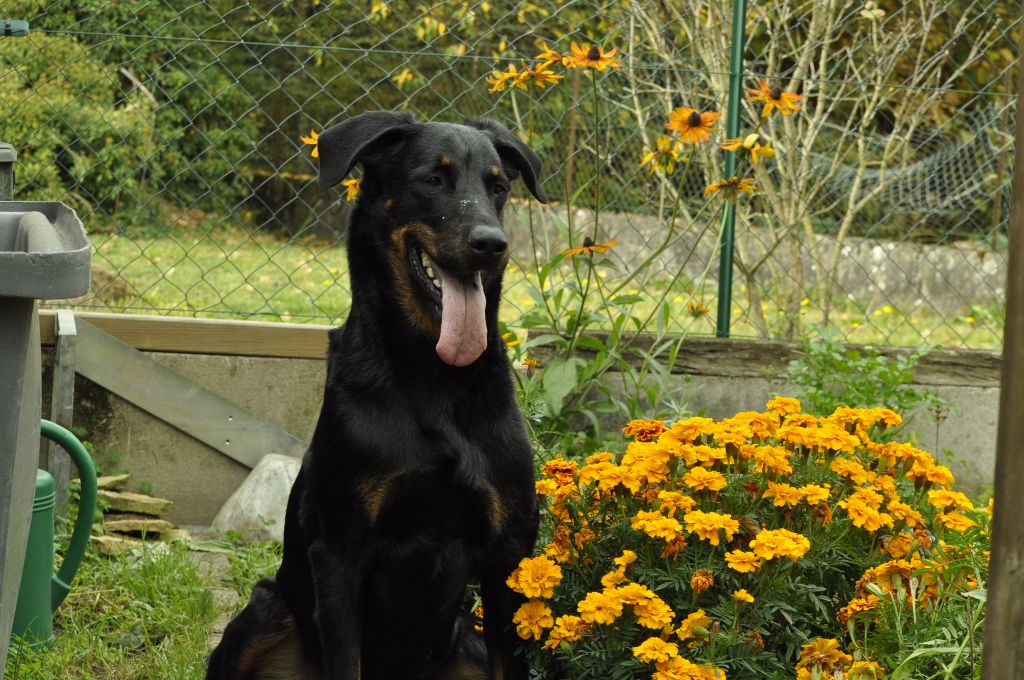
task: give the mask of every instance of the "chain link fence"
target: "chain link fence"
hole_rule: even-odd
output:
[[[0,17],[30,20],[28,38],[0,38],[0,137],[18,147],[17,199],[62,199],[80,211],[96,247],[93,293],[73,303],[80,309],[326,323],[343,320],[349,303],[343,236],[348,207],[343,191],[325,191],[315,183],[316,163],[301,138],[364,110],[402,108],[436,121],[488,115],[513,129],[543,157],[550,207],[532,206],[519,186],[507,220],[514,247],[503,319],[513,328],[543,304],[535,291],[589,285],[569,266],[541,281],[545,261],[586,239],[616,242],[593,273],[603,301],[685,333],[713,333],[723,201],[704,189],[723,177],[724,114],[711,141],[678,146],[671,171],[665,153],[642,163],[658,145],[671,111],[725,112],[730,81],[732,3],[574,0],[555,2],[232,2],[172,3],[165,0],[4,0]],[[755,165],[741,157],[739,176],[752,178],[758,190],[738,199],[731,333],[744,337],[800,338],[817,326],[837,325],[851,342],[998,348],[1002,332],[1020,6],[1004,0],[808,1],[748,3],[743,88],[800,94],[799,112],[762,116],[764,101],[742,101],[740,133],[776,150]],[[598,44],[619,63],[601,71],[550,65],[553,83],[534,78],[493,93],[494,71],[535,69],[545,49],[569,54],[573,41],[585,51]]]

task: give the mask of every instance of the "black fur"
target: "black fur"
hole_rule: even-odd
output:
[[[247,607],[229,625],[208,663],[207,680],[250,680],[293,677],[314,680],[526,680],[528,673],[511,617],[523,600],[504,584],[509,574],[533,548],[538,520],[531,452],[497,322],[502,273],[508,258],[500,218],[510,181],[520,175],[533,194],[546,201],[538,183],[541,163],[534,152],[497,123],[474,119],[463,125],[418,122],[405,113],[373,112],[351,118],[320,136],[321,183],[333,187],[359,163],[363,168],[362,188],[347,236],[353,303],[346,324],[331,332],[324,402],[312,442],[288,502],[283,561],[277,575],[258,584]],[[471,277],[478,271],[486,296],[487,348],[464,368],[446,364],[437,351],[440,298],[413,262],[421,250],[452,276]],[[460,613],[468,582],[479,582],[486,616],[482,641]]]

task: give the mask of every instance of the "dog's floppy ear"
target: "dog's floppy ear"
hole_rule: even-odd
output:
[[[468,119],[465,124],[483,131],[489,136],[500,157],[522,175],[524,182],[532,194],[542,203],[547,203],[548,199],[539,184],[539,179],[541,172],[541,161],[535,152],[506,128],[498,123],[488,119]]]
[[[319,182],[321,186],[332,187],[341,182],[361,159],[362,155],[373,145],[414,125],[416,121],[414,116],[408,112],[374,111],[358,115],[328,129],[318,137],[318,150],[320,171]]]

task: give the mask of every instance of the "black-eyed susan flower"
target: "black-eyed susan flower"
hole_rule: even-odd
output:
[[[538,68],[545,69],[556,64],[565,65],[569,57],[549,47],[545,41],[541,43],[543,51],[534,57],[541,62]]]
[[[601,47],[597,45],[592,46],[585,42],[581,47],[575,41],[571,43],[571,52],[563,62],[567,68],[591,68],[602,72],[611,68],[617,68],[622,65],[615,57],[618,49],[612,48],[606,51]]]
[[[651,173],[661,172],[667,174],[671,174],[675,168],[675,162],[679,159],[680,146],[680,142],[668,136],[657,136],[655,149],[647,152],[644,156],[641,162],[641,167],[646,165]]]
[[[694,318],[699,318],[709,313],[710,309],[701,301],[692,300],[687,303],[687,309],[690,315]]]
[[[346,189],[346,193],[345,197],[347,202],[351,202],[355,201],[359,194],[362,180],[359,178],[353,178],[351,179],[347,179],[342,182],[343,185]]]
[[[582,245],[570,248],[562,253],[569,256],[578,255],[590,255],[594,253],[602,253],[606,252],[617,245],[617,237],[614,237],[608,241],[603,243],[595,243],[589,236],[584,238]]]
[[[750,94],[747,98],[747,102],[764,102],[762,117],[768,117],[773,110],[777,109],[784,115],[788,116],[794,111],[800,110],[800,106],[796,102],[801,100],[802,96],[795,93],[782,91],[780,87],[771,87],[765,79],[760,79],[758,88],[747,88]]]
[[[300,140],[305,144],[310,145],[313,147],[311,154],[311,158],[318,158],[318,140],[319,134],[314,130],[312,130],[308,136],[300,136]]]
[[[723,179],[713,183],[705,188],[705,195],[709,196],[716,193],[721,193],[724,198],[731,201],[736,202],[740,194],[753,192],[756,188],[753,178],[746,178],[740,179],[737,175],[729,179]]]
[[[547,65],[542,64],[535,67],[523,70],[520,75],[520,80],[523,85],[533,85],[539,89],[543,89],[548,85],[552,85],[556,84],[566,76],[554,73]]]
[[[541,365],[540,361],[534,358],[526,357],[521,362],[524,367],[531,371],[534,370],[539,369]]]
[[[680,107],[669,113],[669,120],[665,128],[677,133],[681,142],[686,143],[696,143],[709,140],[711,132],[716,132],[713,128],[721,114],[717,112],[707,112],[701,113],[694,109],[686,107]]]
[[[501,92],[511,87],[517,87],[525,91],[527,87],[524,82],[524,75],[514,64],[510,64],[505,71],[495,70],[491,75],[486,78],[486,82],[491,85],[489,92],[494,93]]]
[[[755,132],[743,138],[737,138],[728,140],[720,145],[723,150],[736,152],[742,150],[750,153],[752,163],[757,166],[759,156],[775,156],[775,150],[768,144],[763,145],[759,143],[759,135]]]

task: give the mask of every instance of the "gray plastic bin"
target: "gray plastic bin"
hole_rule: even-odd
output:
[[[40,347],[37,300],[73,297],[88,293],[91,258],[91,249],[81,222],[73,210],[58,202],[20,202],[0,200],[0,675],[2,679],[14,614],[34,496],[35,472],[38,466],[41,408],[40,399]],[[11,146],[0,142],[0,199],[10,198],[15,153]]]

